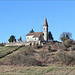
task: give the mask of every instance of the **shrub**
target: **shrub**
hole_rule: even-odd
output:
[[[71,45],[73,46],[69,49],[72,51],[75,51],[75,45]]]
[[[23,52],[22,53],[26,55],[33,55],[34,51],[33,49],[28,49],[30,48],[27,49]]]
[[[67,50],[66,49],[64,45],[65,44],[61,44],[60,46],[59,44],[59,48],[60,52]]]
[[[65,42],[64,41],[71,38],[72,34],[68,32],[63,32],[60,36],[61,41]]]
[[[33,55],[34,51],[35,53],[34,49],[30,48],[32,47],[28,47],[26,48],[20,52],[20,54],[24,54],[25,56],[29,55]]]
[[[67,40],[63,42],[65,43],[63,43],[66,48],[71,47],[72,43],[73,45],[73,40],[71,39],[67,39]]]
[[[64,41],[65,42],[60,45],[59,46],[59,50],[61,51],[65,51],[70,50],[67,48],[70,48],[73,44],[73,40],[71,39],[66,39],[68,40]]]
[[[51,46],[50,47],[49,45],[48,50],[51,50]]]
[[[51,32],[49,30],[48,34],[48,38],[49,40],[53,40],[53,37]]]
[[[35,49],[38,49],[42,47],[43,46],[37,45],[36,44]]]
[[[65,54],[67,53],[60,52],[58,53],[57,54],[57,60],[61,62],[63,63],[61,64],[70,65],[73,61],[74,63],[74,59],[75,59],[72,55]]]
[[[42,63],[34,58],[35,57],[29,56],[25,56],[24,54],[20,54],[18,55],[12,56],[10,59],[11,65],[18,65],[31,66],[36,66],[34,65],[39,66],[42,65],[40,64]]]

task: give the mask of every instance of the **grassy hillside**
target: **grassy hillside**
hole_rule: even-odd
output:
[[[64,43],[53,42],[49,42],[47,43],[43,46],[30,46],[24,47],[26,46],[20,47],[21,46],[16,46],[4,47],[6,46],[0,47],[0,60],[2,64],[6,64],[10,65],[8,64],[24,65],[22,64],[27,65],[31,64],[34,65],[35,64],[40,65],[38,64],[42,65],[55,64],[61,64],[70,65],[74,65],[75,63],[75,44],[70,45],[72,44],[70,43],[71,44],[67,43],[63,44]],[[27,64],[28,63],[30,64]]]
[[[1,46],[0,49],[0,56],[6,55],[4,57],[0,58],[0,75],[74,75],[75,73],[75,65],[74,67],[75,63],[75,43],[74,45],[70,45],[66,44],[66,48],[64,44],[60,43],[49,43],[51,42],[48,43],[43,46],[25,46],[27,47],[23,46],[24,47],[16,46],[9,47]],[[70,47],[67,47],[68,46]]]
[[[0,61],[4,60],[5,58],[9,56],[14,55],[14,53],[16,53],[20,51],[20,50],[24,50],[22,49],[26,47],[14,46],[6,46],[8,47],[4,46],[0,46]]]
[[[9,52],[14,50],[15,49],[19,47],[16,46],[11,46],[7,47],[3,46],[1,47],[0,45],[0,57]]]
[[[28,67],[24,66],[25,67],[21,66],[6,66],[2,65],[4,66],[0,66],[0,75],[75,75],[75,67],[70,67],[64,66],[60,67],[62,66],[46,66],[42,67],[38,66],[32,66]]]

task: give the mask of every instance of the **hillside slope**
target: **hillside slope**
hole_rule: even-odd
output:
[[[75,52],[75,51],[72,51],[68,49],[70,48],[66,48],[66,52],[65,49],[61,46],[64,44],[56,42],[55,43],[51,42],[49,42],[47,43],[43,46],[25,46],[27,47],[23,46],[24,47],[20,46],[17,46],[13,47],[15,46],[9,47],[0,47],[0,56],[1,54],[0,63],[3,64],[9,64],[7,65],[12,64],[21,64],[19,65],[24,64],[24,65],[31,62],[33,62],[30,64],[36,63],[34,62],[39,63],[41,63],[38,65],[45,65],[54,64],[58,64],[62,63],[67,65],[72,64],[70,65],[75,64],[74,60],[75,60],[74,56]],[[63,51],[61,49],[62,47]]]
[[[74,75],[75,73],[74,58],[71,57],[75,57],[72,55],[75,54],[75,51],[70,51],[68,47],[67,50],[64,50],[62,47],[63,51],[61,50],[60,45],[63,45],[60,43],[49,43],[51,42],[47,43],[43,46],[28,46],[24,47],[26,46],[21,47],[17,46],[13,47],[15,46],[9,47],[0,47],[0,54],[1,56],[7,54],[7,55],[1,58],[0,59],[0,75],[15,75],[13,74],[20,75]],[[72,66],[64,66],[66,65],[70,65],[68,64],[66,63],[72,63],[70,64]],[[50,46],[50,50],[49,48]]]

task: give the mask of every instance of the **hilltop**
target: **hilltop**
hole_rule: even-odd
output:
[[[51,42],[51,41],[46,43],[42,46],[6,46],[8,47],[4,46],[0,46],[0,69],[1,67],[0,72],[1,75],[4,74],[4,75],[9,74],[23,75],[27,74],[25,75],[40,75],[38,74],[43,75],[51,75],[49,74],[54,75],[54,74],[58,75],[62,74],[64,75],[68,74],[69,75],[74,75],[75,71],[75,66],[74,68],[75,62],[75,58],[74,53],[75,55],[74,45],[75,47],[74,42],[72,45],[68,44],[65,44],[70,47],[64,47],[66,46],[62,43],[58,42]],[[70,66],[70,67],[68,66],[69,64]],[[60,73],[59,72],[57,71],[60,71]],[[5,70],[2,70],[3,69]]]

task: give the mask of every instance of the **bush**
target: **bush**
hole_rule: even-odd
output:
[[[73,40],[71,39],[67,39],[67,40],[63,42],[65,43],[63,43],[66,48],[71,47],[72,43],[73,45]]]
[[[61,41],[65,42],[64,41],[71,38],[72,34],[68,32],[63,32],[60,36]]]
[[[40,64],[42,63],[34,58],[35,57],[29,56],[25,56],[24,54],[20,54],[18,55],[12,56],[10,59],[11,65],[18,65],[31,66],[36,66],[34,65],[39,66],[42,65]]]
[[[66,50],[65,46],[63,45],[65,44],[61,44],[60,46],[59,44],[59,51],[62,52]]]
[[[27,49],[23,52],[22,53],[26,55],[33,55],[34,51],[35,50],[29,48]]]
[[[68,51],[69,49],[73,44],[73,40],[71,39],[66,40],[64,43],[63,42],[60,46],[59,44],[59,50],[62,51]]]
[[[67,53],[60,52],[58,53],[57,54],[57,60],[61,62],[62,64],[69,65],[73,62],[75,61],[75,57],[74,57],[71,55],[65,54]]]
[[[42,46],[38,45],[36,45],[35,48],[36,49],[42,48]]]
[[[50,47],[49,45],[48,50],[51,50],[51,46]]]
[[[72,51],[75,51],[75,45],[71,45],[73,46],[69,49]]]

